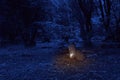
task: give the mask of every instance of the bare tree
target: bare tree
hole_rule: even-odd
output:
[[[99,0],[99,5],[101,13],[102,21],[104,28],[106,32],[106,39],[111,38],[109,37],[113,37],[113,35],[111,35],[112,31],[110,25],[111,11],[111,1],[109,0]]]
[[[119,0],[112,0],[111,9],[112,9],[111,13],[113,18],[115,21],[113,22],[114,24],[115,29],[114,33],[114,37],[115,41],[120,42],[120,36],[119,38],[120,32],[120,4],[119,6],[120,2]]]
[[[92,14],[94,10],[94,4],[93,0],[71,0],[72,2],[71,3],[73,7],[72,9],[73,13],[78,21],[79,21],[80,25],[80,28],[81,36],[84,41],[85,45],[88,45],[86,46],[91,45],[92,30],[92,23],[91,22]]]
[[[117,35],[119,35],[120,34],[120,30],[119,26],[120,22],[120,6],[119,8],[120,1],[118,0],[100,0],[98,1],[99,3],[99,7],[101,15],[102,22],[102,26],[103,26],[106,32],[106,39],[104,40],[114,40],[115,41],[119,39]],[[114,23],[114,25],[111,25],[111,23]]]

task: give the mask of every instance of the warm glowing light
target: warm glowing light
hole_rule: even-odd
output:
[[[70,58],[74,58],[74,53],[70,53]]]

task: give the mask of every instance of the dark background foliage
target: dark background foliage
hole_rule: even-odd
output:
[[[67,43],[71,43],[70,40],[74,39],[74,42],[82,40],[85,45],[92,45],[92,40],[108,41],[115,42],[120,42],[120,36],[119,38],[120,32],[120,1],[118,0],[0,0],[0,43],[1,45],[10,44],[22,43],[26,46],[34,46],[36,45],[36,41],[49,42],[53,40],[59,40],[64,41]]]

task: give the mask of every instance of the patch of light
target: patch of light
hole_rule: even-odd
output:
[[[70,53],[69,57],[70,55],[70,58],[74,58],[75,53],[74,55],[74,53]]]

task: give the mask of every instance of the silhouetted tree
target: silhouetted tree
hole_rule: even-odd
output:
[[[119,38],[120,32],[120,4],[119,6],[120,2],[119,0],[112,0],[111,9],[111,13],[112,17],[115,21],[111,23],[114,23],[114,29],[115,27],[114,36],[115,41],[120,42],[120,36]]]
[[[106,32],[106,37],[105,41],[109,40],[112,41],[119,41],[119,39],[117,35],[119,35],[120,29],[119,30],[120,16],[120,10],[119,5],[120,1],[118,0],[99,0],[99,6],[101,15],[102,19],[101,17],[102,21],[102,25],[104,28]]]
[[[78,21],[79,21],[80,25],[80,30],[82,39],[83,39],[86,46],[91,45],[92,30],[92,25],[91,21],[92,15],[94,8],[94,4],[93,0],[71,0],[71,2],[73,13]]]
[[[102,18],[102,22],[105,30],[106,32],[106,40],[111,38],[112,37],[114,36],[111,34],[112,32],[110,25],[111,11],[111,1],[109,0],[99,0],[100,9]]]

